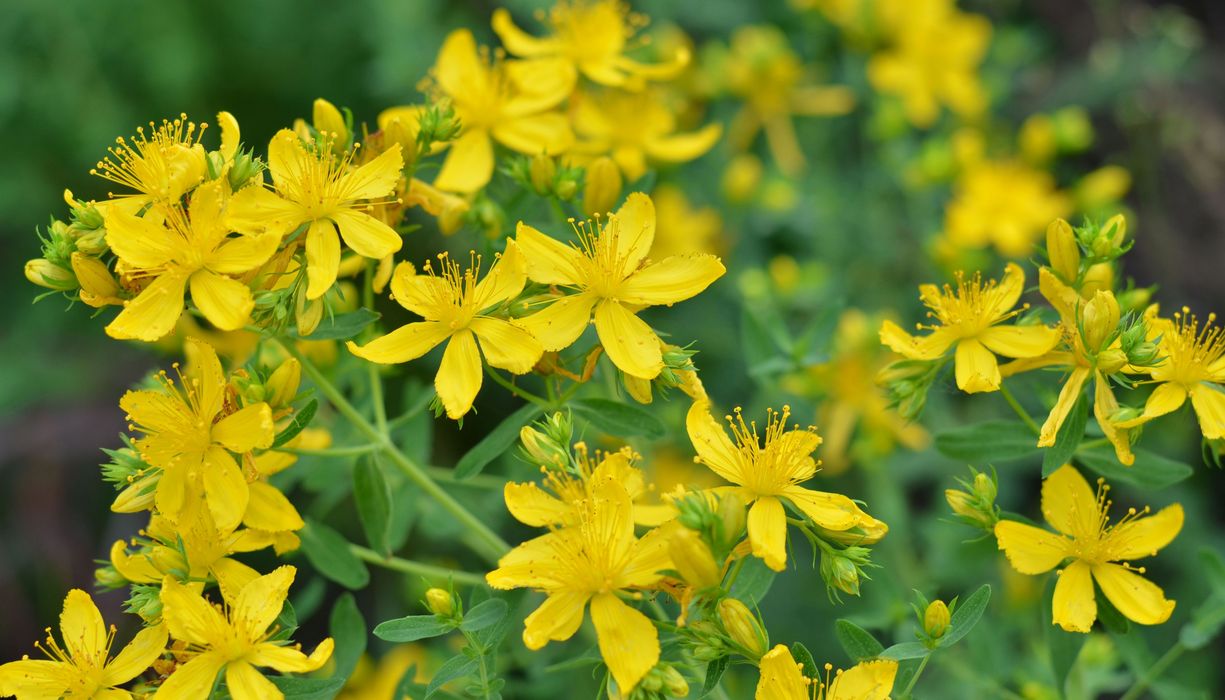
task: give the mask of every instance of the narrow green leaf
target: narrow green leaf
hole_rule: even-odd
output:
[[[425,684],[416,682],[417,670],[417,664],[413,662],[405,671],[399,680],[394,698],[401,699],[406,698],[415,699],[423,696],[428,688]]]
[[[884,650],[879,654],[880,658],[890,659],[901,661],[912,659],[920,659],[932,652],[930,649],[920,642],[907,642],[896,644]]]
[[[329,621],[329,630],[335,644],[333,655],[334,671],[333,678],[347,679],[352,673],[367,646],[367,632],[366,623],[351,593],[346,592],[337,601],[332,610]]]
[[[352,475],[355,504],[362,527],[371,548],[383,554],[391,554],[389,541],[392,505],[391,494],[382,466],[377,455],[363,455],[356,463]]]
[[[1089,413],[1087,396],[1082,392],[1073,408],[1064,421],[1056,435],[1055,445],[1045,450],[1042,468],[1042,477],[1046,477],[1070,461],[1084,436]]]
[[[449,659],[436,671],[427,688],[425,696],[426,700],[432,696],[444,685],[454,680],[472,675],[477,669],[479,661],[461,654]]]
[[[974,464],[984,464],[1030,456],[1038,450],[1036,435],[1025,425],[1018,421],[987,421],[981,423],[955,428],[939,433],[934,440],[937,448],[944,456]]]
[[[723,675],[727,668],[730,662],[730,657],[726,656],[722,656],[709,662],[706,668],[706,673],[702,689],[699,698],[707,696],[717,688]]]
[[[1202,603],[1193,613],[1190,621],[1181,628],[1179,636],[1180,642],[1190,650],[1197,650],[1206,646],[1218,636],[1225,625],[1225,594],[1215,593]]]
[[[521,428],[542,413],[541,407],[533,403],[529,403],[508,416],[465,454],[461,458],[455,468],[455,478],[466,479],[478,474],[492,461],[506,452],[518,438]]]
[[[374,628],[374,636],[387,641],[401,643],[440,636],[453,630],[456,626],[451,622],[432,614],[426,615],[408,616],[401,618],[384,621]]]
[[[839,642],[848,655],[855,661],[859,662],[877,657],[884,651],[884,647],[874,636],[851,621],[844,619],[838,619],[835,624],[835,633]]]
[[[802,674],[808,678],[821,678],[821,671],[816,664],[814,659],[811,653],[803,643],[799,642],[794,642],[790,648],[792,655],[796,662],[802,666]]]
[[[326,314],[315,330],[308,336],[300,336],[294,327],[287,331],[288,336],[295,339],[308,338],[312,340],[340,340],[353,338],[366,327],[380,318],[380,314],[366,308],[360,308],[355,311],[334,315],[329,318]]]
[[[302,550],[312,565],[324,576],[350,589],[361,589],[369,583],[369,573],[364,563],[353,554],[346,539],[327,525],[308,519],[305,526],[299,533]]]
[[[744,602],[751,607],[757,605],[769,590],[777,574],[767,567],[759,558],[749,557],[745,561],[732,587],[731,595]]]
[[[1225,559],[1217,551],[1207,548],[1202,548],[1199,553],[1203,571],[1208,582],[1214,591],[1221,595],[1225,595]]]
[[[1180,482],[1191,476],[1194,471],[1191,466],[1143,449],[1133,449],[1135,463],[1130,467],[1122,465],[1118,460],[1112,447],[1103,446],[1078,451],[1076,456],[1085,466],[1111,481],[1126,483],[1145,489],[1159,490]]]
[[[950,646],[966,636],[979,621],[989,602],[992,590],[990,584],[985,584],[976,589],[973,593],[958,604],[951,617],[949,631],[938,641],[941,647]]]
[[[471,608],[464,615],[460,630],[467,632],[473,632],[487,628],[497,623],[507,616],[509,611],[507,603],[500,599],[488,599]]]
[[[344,684],[345,678],[336,677],[325,679],[270,675],[266,677],[283,693],[286,700],[332,700]]]
[[[283,446],[298,435],[307,427],[317,411],[318,401],[313,398],[300,409],[295,412],[290,424],[277,434],[272,445],[273,448]]]
[[[578,399],[569,405],[573,411],[602,431],[620,437],[643,436],[653,440],[665,436],[666,427],[654,414],[632,404],[601,398]]]

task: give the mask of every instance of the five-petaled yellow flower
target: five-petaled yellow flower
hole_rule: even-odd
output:
[[[576,341],[593,316],[599,339],[612,362],[627,375],[653,380],[664,368],[660,340],[651,327],[635,315],[642,307],[671,304],[696,296],[726,271],[717,257],[704,254],[676,255],[655,263],[645,261],[655,235],[655,210],[649,196],[633,192],[618,212],[609,216],[602,226],[576,225],[581,244],[567,246],[520,221],[516,238],[527,261],[527,275],[536,282],[576,289],[578,293],[562,297],[543,310],[517,322],[540,340],[546,351],[559,351]]]
[[[659,660],[660,646],[657,631],[648,617],[624,602],[618,594],[655,586],[663,576],[660,572],[671,567],[668,551],[668,528],[656,528],[640,539],[634,536],[633,507],[626,489],[614,480],[606,479],[591,487],[590,495],[577,503],[578,516],[574,525],[548,533],[519,545],[499,561],[499,568],[486,575],[489,585],[500,590],[527,587],[543,590],[548,596],[544,603],[526,619],[523,640],[528,649],[540,649],[550,641],[563,641],[573,636],[581,624],[588,601],[600,651],[621,692],[627,695]]]
[[[206,127],[187,120],[186,114],[180,114],[179,119],[165,120],[159,125],[150,122],[148,135],[143,127],[138,127],[136,136],[129,140],[119,137],[115,146],[108,148],[109,156],[98,162],[91,173],[135,191],[109,194],[114,200],[99,204],[101,210],[108,211],[118,208],[134,214],[151,204],[168,204],[176,201],[205,178],[208,166],[206,153],[199,140]],[[233,117],[223,112],[224,117]]]
[[[107,243],[123,263],[131,269],[124,276],[134,280],[153,278],[134,299],[124,302],[124,310],[105,328],[109,336],[120,339],[158,340],[172,330],[183,312],[185,292],[190,289],[192,301],[212,324],[221,330],[237,330],[247,322],[254,303],[250,287],[231,276],[248,272],[265,263],[278,248],[280,236],[269,233],[228,238],[230,230],[222,221],[227,199],[219,180],[194,189],[189,206],[185,209],[176,203],[137,216],[122,207],[112,208],[106,213]]]
[[[810,490],[799,485],[815,475],[818,465],[811,455],[822,441],[813,429],[788,428],[789,408],[785,406],[781,414],[770,410],[763,437],[759,433],[755,422],[745,423],[738,409],[735,418],[727,416],[734,442],[711,415],[709,401],[695,401],[687,414],[687,431],[701,462],[724,479],[737,485],[736,492],[747,503],[752,504],[748,516],[748,537],[754,554],[773,570],[782,571],[786,564],[787,517],[784,499],[819,526],[829,531],[844,532],[858,528],[864,535],[859,541],[866,544],[879,540],[887,530],[886,525],[865,513],[849,498],[843,495]]]
[[[114,640],[115,627],[108,628],[88,593],[75,588],[66,595],[60,620],[60,629],[64,645],[60,646],[49,632],[45,644],[36,645],[49,659],[24,659],[0,665],[0,697],[15,695],[19,698],[59,698],[117,700],[131,697],[131,693],[115,687],[125,684],[145,671],[165,650],[168,634],[164,624],[142,629],[113,659],[109,654]]]
[[[1052,622],[1069,631],[1088,633],[1097,615],[1094,581],[1113,605],[1127,618],[1139,624],[1152,625],[1166,622],[1175,607],[1175,602],[1167,600],[1160,588],[1143,577],[1144,569],[1131,566],[1128,562],[1153,555],[1173,540],[1183,525],[1184,515],[1181,505],[1173,504],[1150,516],[1147,507],[1140,513],[1133,509],[1115,525],[1109,525],[1108,486],[1099,478],[1097,494],[1075,467],[1066,464],[1045,480],[1042,487],[1042,509],[1044,517],[1057,533],[1016,521],[1002,520],[994,527],[998,543],[1017,572],[1033,575],[1047,572],[1069,558],[1072,562],[1059,572],[1052,604]]]
[[[760,677],[754,697],[758,700],[888,700],[898,669],[898,662],[891,660],[876,660],[862,662],[847,670],[838,670],[832,678],[828,677],[823,681],[806,677],[802,674],[802,669],[785,645],[779,644],[764,655],[760,662]],[[827,663],[826,674],[833,668]]]
[[[308,285],[307,296],[311,299],[319,298],[331,288],[338,274],[341,254],[340,240],[362,257],[379,260],[399,250],[403,242],[396,231],[370,214],[371,202],[391,195],[402,175],[403,161],[399,144],[395,144],[375,159],[352,169],[353,150],[340,158],[334,157],[329,149],[308,150],[294,131],[284,128],[271,138],[268,148],[268,168],[272,176],[274,191],[257,184],[243,188],[231,198],[226,217],[227,224],[238,231],[252,233],[268,230],[287,234],[303,224],[309,225],[305,237]]]
[[[400,305],[425,319],[401,327],[362,346],[350,341],[346,345],[353,354],[376,363],[401,363],[420,357],[445,341],[447,345],[435,381],[435,387],[449,418],[457,420],[469,411],[482,383],[482,356],[489,365],[518,374],[529,372],[542,355],[541,345],[529,332],[489,312],[519,295],[526,282],[525,261],[514,241],[508,241],[506,250],[483,280],[478,281],[480,262],[478,258],[466,271],[444,254],[440,256],[441,274],[435,274],[429,261],[425,264],[426,275],[417,275],[411,264],[401,263],[396,269],[391,282],[392,296]]]
[[[284,694],[255,667],[268,667],[281,672],[304,673],[319,669],[332,655],[334,643],[331,638],[324,639],[308,657],[298,646],[270,640],[277,628],[272,626],[281,611],[296,572],[294,566],[281,566],[269,574],[260,577],[225,598],[226,607],[212,604],[191,586],[180,584],[171,577],[165,579],[161,594],[164,621],[174,639],[186,644],[191,659],[176,668],[153,697],[180,700],[202,700],[209,697],[219,673],[224,670],[227,688],[234,700],[255,700],[282,699]]]
[[[956,345],[955,372],[958,388],[968,393],[994,391],[999,389],[1001,377],[996,354],[1012,358],[1036,357],[1050,351],[1059,340],[1059,332],[1044,325],[997,325],[1021,312],[1013,309],[1024,290],[1024,273],[1018,265],[1009,262],[1002,280],[998,285],[993,279],[984,284],[977,274],[968,281],[959,273],[956,291],[946,284],[943,290],[931,284],[920,285],[920,298],[931,310],[928,315],[937,321],[936,325],[918,327],[933,330],[930,334],[920,337],[911,336],[891,321],[885,320],[880,331],[881,342],[907,358],[918,360],[935,360],[943,356],[951,346]]]
[[[208,344],[189,338],[185,348],[192,361],[192,370],[182,377],[178,388],[162,373],[159,377],[164,389],[128,391],[120,400],[120,406],[143,435],[134,443],[142,458],[149,464],[162,470],[156,489],[156,507],[167,518],[177,522],[187,509],[198,506],[198,499],[204,499],[219,530],[233,530],[244,517],[251,496],[246,478],[231,454],[269,447],[274,439],[274,425],[270,406],[261,402],[237,409],[228,403],[226,395],[227,382],[215,350]]]

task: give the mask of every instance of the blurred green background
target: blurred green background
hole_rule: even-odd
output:
[[[114,540],[132,534],[133,520],[109,515],[110,490],[98,479],[99,446],[114,446],[124,426],[116,399],[159,360],[151,351],[109,340],[87,308],[52,297],[32,306],[38,290],[24,280],[21,266],[40,251],[34,229],[65,213],[64,187],[85,198],[104,198],[107,184],[87,174],[110,143],[139,124],[183,113],[210,123],[221,108],[238,116],[245,143],[259,146],[323,96],[370,123],[382,108],[417,100],[416,88],[448,30],[465,25],[487,39],[493,3],[434,0],[358,0],[342,3],[293,0],[219,0],[208,4],[146,0],[7,0],[0,15],[0,132],[6,169],[0,183],[0,247],[7,272],[0,280],[0,539],[0,660],[18,657],[54,617],[67,587],[91,588],[94,565]],[[1138,237],[1126,270],[1142,284],[1158,284],[1165,307],[1225,308],[1225,62],[1222,58],[1225,9],[1219,2],[1007,1],[962,3],[994,21],[995,34],[984,78],[996,99],[996,113],[1016,124],[1031,113],[1077,103],[1090,110],[1098,136],[1093,150],[1064,166],[1084,173],[1106,162],[1125,166],[1135,180],[1127,201]],[[846,134],[862,136],[861,115],[851,115],[834,127],[801,126],[801,136],[817,166],[798,188],[800,205],[786,213],[724,212],[738,242],[716,296],[726,302],[737,296],[736,275],[784,251],[839,279],[807,287],[815,296],[795,305],[814,314],[827,302],[915,310],[914,282],[932,277],[915,241],[938,230],[943,198],[930,196],[907,203],[874,199],[869,181],[842,175],[899,167],[898,150],[843,152],[859,162],[823,162],[822,149]],[[998,555],[990,544],[958,545],[966,533],[941,522],[940,494],[962,467],[926,453],[899,457],[888,476],[905,484],[904,501],[873,507],[904,536],[885,541],[899,559],[926,568],[941,590],[966,590]],[[854,86],[856,75],[829,46],[831,29],[810,14],[799,17],[783,2],[659,0],[634,4],[657,23],[676,22],[696,40],[725,39],[738,25],[780,22],[799,54],[811,59],[835,56],[826,72]],[[1205,543],[1222,550],[1222,473],[1200,466],[1194,479],[1160,497],[1188,501],[1187,547],[1172,547],[1170,556],[1189,558]],[[723,403],[749,402],[735,394],[748,386],[743,358],[733,344],[738,327],[698,331],[708,385]],[[765,611],[782,639],[810,634],[815,621],[788,619],[786,610],[797,601],[824,605],[824,591],[780,585]],[[691,199],[718,205],[716,162],[727,161],[721,145],[687,186]],[[1199,463],[1189,430],[1169,437],[1169,449]],[[1020,485],[1001,499],[1006,508],[1037,510]],[[1203,679],[1222,673],[1200,655],[1192,665]],[[100,601],[107,619],[117,618],[121,601],[117,594]],[[968,418],[955,401],[943,421]],[[510,2],[518,16],[527,16],[534,3]],[[910,527],[903,525],[906,511],[924,514]],[[713,118],[726,119],[731,110],[714,109]],[[1185,589],[1203,597],[1194,581]]]

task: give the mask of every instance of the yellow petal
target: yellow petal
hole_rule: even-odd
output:
[[[492,305],[512,299],[521,292],[526,283],[526,262],[515,240],[507,240],[505,252],[499,256],[487,275],[476,286],[473,301],[475,308],[482,310]]]
[[[281,129],[271,139],[268,146],[268,168],[278,191],[293,195],[300,194],[296,191],[308,182],[306,171],[314,157],[305,150],[299,136],[292,129]]]
[[[106,242],[114,253],[122,260],[133,267],[150,269],[159,268],[175,258],[176,254],[185,248],[185,242],[162,224],[145,217],[137,217],[118,208],[111,208],[105,218],[106,232]]]
[[[1225,437],[1225,394],[1218,390],[1215,386],[1200,382],[1190,393],[1192,405],[1196,413],[1203,437],[1211,440]]]
[[[237,153],[240,143],[240,132],[239,125],[235,117],[228,110],[217,113],[217,119],[221,134],[219,151],[223,158],[228,161],[233,159]]]
[[[326,219],[316,219],[310,223],[306,236],[305,243],[308,283],[307,295],[309,299],[317,299],[327,292],[336,280],[340,264],[340,241],[333,223]]]
[[[826,529],[840,531],[852,528],[867,516],[849,497],[839,494],[814,491],[798,486],[789,486],[782,491],[782,495],[816,524]]]
[[[1105,563],[1093,566],[1092,575],[1109,601],[1126,617],[1136,623],[1147,625],[1160,624],[1168,620],[1175,607],[1175,602],[1166,599],[1161,588],[1137,573],[1117,564]]]
[[[646,144],[646,152],[654,160],[672,163],[686,162],[695,159],[710,150],[719,139],[722,134],[721,124],[713,123],[707,125],[701,129],[693,132],[650,139]]]
[[[456,420],[461,418],[469,411],[482,383],[482,365],[474,334],[470,330],[464,329],[454,334],[447,344],[439,370],[435,378],[435,387],[449,418]]]
[[[242,328],[250,318],[250,314],[254,307],[254,300],[250,290],[246,285],[234,279],[206,270],[199,270],[190,277],[190,288],[193,301],[210,323],[222,330],[237,330]]]
[[[124,308],[106,328],[106,333],[114,339],[134,339],[152,342],[164,337],[173,329],[183,311],[185,289],[188,275],[180,268],[175,267],[168,270],[158,277],[135,298],[124,303]]]
[[[703,464],[727,481],[741,485],[746,478],[743,472],[743,463],[739,452],[719,423],[710,414],[710,401],[695,401],[687,413],[686,424],[688,436]]]
[[[1001,325],[989,327],[977,336],[979,341],[994,353],[1011,358],[1030,358],[1040,356],[1054,348],[1060,337],[1056,329],[1041,325]]]
[[[257,579],[260,575],[255,569],[230,558],[220,558],[209,567],[209,572],[216,581],[224,598],[228,600],[236,599],[242,588]],[[266,538],[271,544],[271,537]]]
[[[354,355],[379,364],[393,364],[405,362],[420,357],[450,337],[452,331],[448,325],[435,321],[424,321],[405,325],[362,346],[358,346],[352,341],[347,341],[346,346]]]
[[[226,684],[231,695],[234,700],[283,700],[284,694],[270,681],[245,660],[230,661],[226,666]]]
[[[165,516],[173,521],[177,521],[186,505],[188,497],[188,493],[192,486],[187,465],[173,465],[164,468],[160,479],[157,484],[155,503],[158,510]]]
[[[768,567],[775,571],[783,571],[786,563],[786,514],[781,501],[774,497],[761,497],[750,508],[747,519],[748,535],[754,556],[761,558]]]
[[[659,660],[660,646],[657,631],[649,619],[641,612],[631,607],[611,593],[601,593],[591,600],[591,617],[596,630],[600,653],[622,693],[629,694],[637,684]]]
[[[1069,555],[1071,542],[1064,537],[1030,525],[1014,521],[1002,520],[996,524],[994,531],[1000,550],[1004,551],[1010,563],[1020,573],[1034,575],[1044,573],[1055,567]]]
[[[898,662],[891,660],[875,660],[860,663],[836,676],[826,696],[826,700],[888,700],[894,684],[898,670]]]
[[[1094,415],[1105,436],[1111,443],[1115,449],[1116,457],[1123,465],[1128,466],[1134,464],[1135,458],[1130,448],[1131,442],[1130,431],[1119,427],[1113,420],[1113,416],[1119,409],[1119,405],[1111,387],[1110,379],[1098,370],[1095,374]]]
[[[755,700],[808,700],[810,696],[808,684],[800,671],[800,668],[786,645],[778,644],[761,658],[759,666],[760,676],[754,696]]]
[[[669,305],[695,296],[724,274],[725,268],[718,258],[712,255],[694,254],[672,256],[637,271],[622,283],[617,298],[625,303],[640,305]]]
[[[239,274],[255,269],[269,260],[280,244],[281,238],[280,233],[267,233],[259,235],[247,235],[228,239],[215,250],[206,263],[207,268],[215,272],[226,274]]]
[[[400,144],[396,143],[373,159],[342,177],[337,184],[338,198],[342,200],[377,200],[385,198],[393,193],[401,177],[404,165]]]
[[[630,194],[607,226],[614,228],[616,233],[616,250],[623,270],[630,271],[635,270],[646,257],[654,241],[656,228],[656,216],[653,202],[645,193],[635,192]],[[601,235],[609,235],[607,231]]]
[[[225,219],[226,225],[234,230],[245,234],[256,235],[268,234],[277,235],[294,228],[309,217],[300,205],[285,199],[257,183],[245,187],[231,197],[227,204]]]
[[[882,325],[880,332],[880,339],[883,344],[899,354],[910,359],[921,360],[935,360],[944,355],[956,339],[955,335],[946,329],[939,329],[925,336],[917,337],[907,333],[891,321],[885,320]]]
[[[652,379],[659,375],[664,365],[658,337],[648,325],[615,300],[603,300],[596,306],[594,315],[596,328],[601,343],[612,362],[625,373],[644,379]]]
[[[1089,539],[1097,536],[1101,521],[1098,501],[1094,490],[1078,470],[1070,465],[1064,465],[1045,479],[1042,485],[1041,500],[1043,514],[1048,523],[1061,533],[1080,539]]]
[[[547,351],[559,351],[571,345],[580,337],[590,322],[596,297],[588,292],[559,298],[543,309],[527,316],[513,320],[514,324],[525,329],[540,342],[543,349]]]
[[[1113,560],[1132,560],[1152,556],[1171,542],[1180,532],[1184,522],[1184,513],[1180,504],[1173,504],[1150,516],[1140,517],[1118,525],[1110,531],[1105,544],[1109,551],[1108,559]]]
[[[270,573],[260,577],[243,588],[236,599],[231,602],[230,618],[235,628],[249,635],[250,640],[260,638],[280,613],[291,585],[296,574],[296,567],[285,565],[275,569]]]
[[[363,257],[374,259],[381,259],[400,250],[402,246],[402,238],[397,232],[385,223],[364,212],[353,209],[342,209],[332,212],[331,218],[339,229],[341,237],[350,248]]]
[[[994,355],[981,343],[974,339],[963,339],[957,343],[955,367],[957,386],[966,393],[990,392],[998,390],[1001,379],[998,364]]]
[[[481,59],[474,36],[468,29],[457,29],[447,35],[437,57],[433,71],[440,88],[451,96],[467,94],[470,90],[480,90],[486,83],[488,70],[486,65]]]
[[[494,165],[493,145],[489,134],[485,129],[470,127],[452,143],[438,175],[433,183],[435,187],[444,190],[463,193],[475,192],[485,186],[492,176]]]
[[[565,573],[553,564],[566,552],[582,546],[577,528],[563,528],[529,540],[517,546],[499,560],[499,568],[486,575],[486,581],[491,587],[504,590],[525,587],[551,589],[560,587]]]
[[[233,451],[241,453],[257,448],[265,449],[271,446],[276,433],[269,404],[261,402],[246,407],[226,417],[212,427],[212,439]]]
[[[555,112],[547,112],[508,119],[497,124],[491,129],[492,136],[499,142],[511,150],[530,155],[540,154],[555,155],[562,153],[572,145],[574,139],[569,122],[562,114]],[[540,103],[536,99],[529,103],[528,109],[535,110]],[[507,112],[514,113],[515,104],[507,104]]]
[[[1082,395],[1085,382],[1089,378],[1091,370],[1087,367],[1078,366],[1069,375],[1062,388],[1055,404],[1041,428],[1037,445],[1041,447],[1049,447],[1054,445],[1057,434],[1063,423]]]
[[[617,583],[624,588],[647,588],[658,583],[663,576],[663,571],[676,568],[670,554],[669,542],[679,525],[674,521],[653,528],[632,545],[630,558],[622,570]],[[642,510],[648,507],[634,505],[631,510],[634,522],[639,523]],[[670,506],[662,506],[667,510],[675,517],[676,509]]]
[[[553,39],[540,39],[526,33],[515,24],[509,12],[503,8],[496,8],[492,17],[492,26],[507,51],[516,56],[527,57],[546,55],[558,51],[557,41]]]
[[[1165,382],[1157,386],[1147,400],[1142,415],[1129,421],[1121,421],[1115,424],[1121,428],[1131,428],[1177,410],[1186,402],[1188,392],[1182,385],[1172,382]]]
[[[329,637],[320,642],[308,657],[297,648],[276,645],[271,643],[260,643],[248,659],[253,665],[269,667],[284,673],[309,673],[322,667],[333,654],[335,642]]]
[[[162,654],[168,641],[168,630],[163,623],[141,630],[114,658],[105,668],[103,674],[103,684],[109,686],[123,685],[148,669]]]
[[[177,666],[170,677],[160,686],[154,696],[155,700],[204,700],[209,697],[218,674],[226,664],[223,655],[213,652],[208,652],[196,656],[184,664]]]
[[[246,509],[249,497],[248,485],[238,466],[227,452],[215,446],[208,450],[203,468],[203,485],[208,507],[218,528],[222,530],[233,530],[239,524]]]
[[[562,524],[573,517],[574,512],[571,506],[540,489],[536,484],[530,482],[524,483],[508,482],[504,488],[504,500],[511,515],[524,524],[535,527],[545,527],[551,525]]]
[[[543,647],[550,641],[564,641],[573,636],[581,624],[586,603],[591,597],[589,593],[578,591],[563,590],[550,593],[544,602],[526,618],[523,639],[528,649],[537,650]]]
[[[535,113],[555,107],[572,94],[578,75],[577,69],[569,59],[562,55],[545,58],[503,62],[502,66],[506,75],[517,89],[517,93],[503,104],[503,113],[519,116]]]
[[[1077,560],[1059,572],[1052,600],[1052,623],[1060,625],[1065,631],[1086,633],[1090,631],[1097,614],[1094,588],[1092,583],[1090,566],[1081,560]]]
[[[1025,275],[1023,269],[1015,263],[1010,262],[1006,266],[1004,274],[987,299],[983,311],[983,317],[988,320],[993,321],[1000,318],[1011,311],[1016,305],[1024,291]]]
[[[543,352],[540,342],[527,330],[500,319],[483,317],[472,320],[470,327],[480,341],[480,347],[488,364],[515,374],[523,374],[529,372],[540,359]]]
[[[269,532],[284,531],[295,531],[305,526],[301,516],[293,505],[279,489],[265,482],[255,482],[248,485],[250,497],[243,518],[243,523],[249,527]]]
[[[113,567],[127,580],[136,583],[155,583],[161,580],[163,573],[155,567],[149,555],[143,552],[128,556],[125,540],[118,540],[112,546],[110,553],[110,560]]]
[[[218,609],[206,601],[190,587],[180,584],[171,577],[165,577],[160,595],[163,608],[163,619],[174,639],[205,647],[223,643],[229,632],[229,625]]]
[[[59,698],[64,696],[69,686],[77,681],[78,673],[72,665],[49,660],[40,660],[24,659],[0,665],[0,693],[5,697],[13,695],[23,698]]]
[[[427,319],[438,319],[448,312],[449,305],[443,300],[450,300],[451,294],[444,279],[431,275],[417,275],[412,263],[402,262],[396,266],[391,281],[392,298],[405,308]]]
[[[60,629],[66,649],[78,666],[89,666],[100,667],[105,660],[105,656],[108,650],[107,629],[101,615],[89,594],[79,589],[71,589],[65,598],[60,618]]]
[[[516,231],[516,242],[526,262],[527,276],[538,283],[554,285],[579,286],[584,282],[584,269],[583,256],[572,247],[561,243],[523,222],[519,222]]]

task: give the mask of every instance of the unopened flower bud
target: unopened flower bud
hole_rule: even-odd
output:
[[[745,650],[748,656],[754,659],[759,659],[765,653],[769,646],[768,636],[752,611],[743,603],[736,599],[728,597],[721,600],[717,606],[719,618],[728,636]]]
[[[557,444],[546,435],[529,426],[524,426],[520,432],[520,438],[525,454],[538,465],[554,469],[560,469],[565,467],[569,460],[569,456],[565,446]]]
[[[823,550],[820,565],[820,571],[828,587],[832,589],[840,590],[851,595],[859,596],[860,574],[859,567],[855,561],[841,552],[830,550]]]
[[[245,186],[261,172],[261,166],[250,151],[237,153],[229,169],[228,178],[231,189],[236,192]]]
[[[95,569],[95,582],[98,587],[109,589],[115,589],[122,588],[128,585],[128,580],[118,572],[113,565],[109,565]]]
[[[77,279],[71,270],[60,267],[43,258],[29,260],[25,265],[25,275],[27,280],[39,286],[57,291],[69,291],[78,288]]]
[[[1107,375],[1113,374],[1121,370],[1128,362],[1128,355],[1118,348],[1110,348],[1098,354],[1097,359],[1097,366],[1098,370]]]
[[[291,357],[282,362],[271,375],[266,384],[270,394],[268,401],[272,407],[276,408],[289,405],[297,395],[301,378],[301,365],[297,359]]]
[[[686,698],[689,694],[690,688],[683,675],[672,666],[665,666],[663,673],[663,688],[670,697],[677,698]]]
[[[556,162],[548,155],[542,153],[532,156],[529,167],[529,176],[532,186],[536,193],[543,196],[549,194],[553,189],[554,180],[557,173]]]
[[[349,144],[350,132],[344,117],[338,108],[330,102],[321,98],[314,100],[312,122],[317,133],[324,134],[326,140],[333,152],[339,154],[344,152]]]
[[[973,489],[976,496],[984,502],[993,503],[997,495],[997,485],[994,479],[993,479],[984,472],[980,472],[975,474],[973,482]]]
[[[96,257],[103,255],[109,248],[106,239],[106,231],[102,228],[84,231],[76,238],[76,250],[82,253]]]
[[[1121,214],[1116,214],[1108,220],[1103,226],[1101,232],[1102,237],[1108,239],[1113,248],[1118,249],[1122,247],[1126,240],[1127,225],[1125,217]]]
[[[1085,110],[1079,107],[1068,107],[1059,110],[1052,115],[1052,121],[1056,140],[1061,151],[1068,152],[1077,152],[1085,150],[1092,144],[1094,137],[1094,132],[1092,124]]]
[[[941,638],[946,632],[950,625],[950,613],[946,604],[940,600],[935,600],[929,604],[924,614],[923,621],[924,631],[930,639],[935,640]]]
[[[429,610],[436,615],[444,617],[449,617],[453,615],[455,611],[455,607],[453,597],[451,593],[443,589],[434,587],[427,590],[425,594],[426,604]]]
[[[1108,291],[1114,288],[1114,271],[1113,264],[1109,262],[1103,262],[1091,266],[1084,275],[1080,292],[1083,298],[1090,299],[1099,291]]]
[[[605,156],[598,158],[586,167],[586,182],[582,206],[585,213],[590,216],[610,212],[620,199],[623,183],[619,168],[613,160]]]
[[[1117,329],[1120,317],[1120,311],[1118,303],[1113,294],[1108,291],[1098,291],[1082,309],[1082,320],[1084,332],[1084,342],[1090,352],[1099,352],[1112,337]]]
[[[720,569],[707,545],[699,534],[688,528],[679,528],[669,540],[669,551],[674,567],[680,574],[683,580],[695,589],[701,591],[717,586],[721,580]]]
[[[117,304],[123,302],[120,297],[121,289],[106,265],[97,258],[77,252],[72,254],[71,261],[72,268],[80,287],[79,296],[84,303],[97,308],[110,304]]]
[[[1067,221],[1058,218],[1048,226],[1046,234],[1047,238],[1047,250],[1051,268],[1066,282],[1071,283],[1078,278],[1081,255],[1079,246],[1075,235]]]
[[[295,300],[295,320],[298,334],[302,337],[307,337],[317,328],[322,319],[324,311],[324,302],[320,299],[307,299],[306,288],[303,287]]]
[[[733,493],[727,493],[720,496],[717,513],[720,524],[720,533],[724,540],[723,544],[729,547],[739,540],[745,528],[746,522],[746,506],[743,500],[737,495]]]

